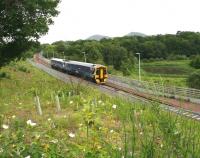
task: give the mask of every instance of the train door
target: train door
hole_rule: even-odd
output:
[[[96,82],[99,83],[104,83],[105,82],[105,78],[107,78],[107,72],[105,67],[100,67],[96,69]]]

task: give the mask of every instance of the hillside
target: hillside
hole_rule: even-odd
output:
[[[146,37],[148,35],[138,32],[131,32],[125,35],[126,36],[135,36]]]
[[[99,40],[106,38],[104,39],[109,39],[110,37],[102,35],[93,35],[89,37],[85,40],[92,40],[101,41]]]
[[[198,157],[200,154],[200,145],[199,147],[200,136],[199,132],[200,128],[199,122],[177,115],[171,112],[167,112],[162,109],[155,103],[151,104],[138,102],[129,102],[125,100],[108,96],[97,90],[84,85],[66,84],[56,79],[33,67],[28,63],[24,61],[14,62],[0,70],[0,138],[0,157],[29,157],[33,158],[42,157],[64,157],[75,158],[79,157],[84,158],[103,158],[160,157]],[[39,116],[36,110],[34,99],[36,95],[39,97],[43,114]],[[61,111],[57,112],[55,99],[56,95],[60,99]],[[192,135],[190,134],[192,128]]]

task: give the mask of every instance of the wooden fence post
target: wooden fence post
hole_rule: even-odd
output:
[[[36,107],[37,111],[38,111],[39,115],[42,115],[42,111],[39,98],[38,96],[35,97],[35,101],[36,105],[35,103]]]
[[[61,110],[60,103],[58,95],[57,94],[55,98],[56,100],[56,107],[58,112],[62,111]]]

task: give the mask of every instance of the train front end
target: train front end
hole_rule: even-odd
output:
[[[107,71],[107,67],[102,65],[99,65],[95,67],[95,80],[97,84],[104,84],[106,81],[108,77]]]

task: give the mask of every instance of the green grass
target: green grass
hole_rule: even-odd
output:
[[[173,61],[167,60],[161,60],[163,61],[145,62],[141,62],[141,77],[143,81],[153,82],[162,84],[166,86],[174,86],[187,87],[187,78],[191,73],[195,71],[196,70],[189,65],[190,61],[191,60],[175,60],[177,61],[171,60]],[[138,65],[136,64],[134,69],[130,76],[126,76],[126,77],[138,80]],[[113,70],[112,66],[111,69],[112,74],[122,76],[123,74],[119,71]]]
[[[119,158],[123,157],[128,158],[139,157],[199,157],[200,153],[200,133],[199,135],[200,126],[199,122],[176,115],[170,112],[163,111],[157,104],[150,104],[134,103],[121,99],[108,96],[93,88],[86,87],[83,85],[76,85],[66,84],[52,77],[33,67],[26,62],[21,61],[17,63],[13,63],[1,69],[0,71],[9,74],[10,78],[1,78],[0,84],[0,157],[25,157],[29,155],[32,157],[49,157],[90,158]],[[40,98],[43,115],[39,116],[35,108],[34,97],[36,93]],[[62,111],[57,113],[54,96],[59,95]],[[28,119],[37,124],[34,127],[27,124]]]

